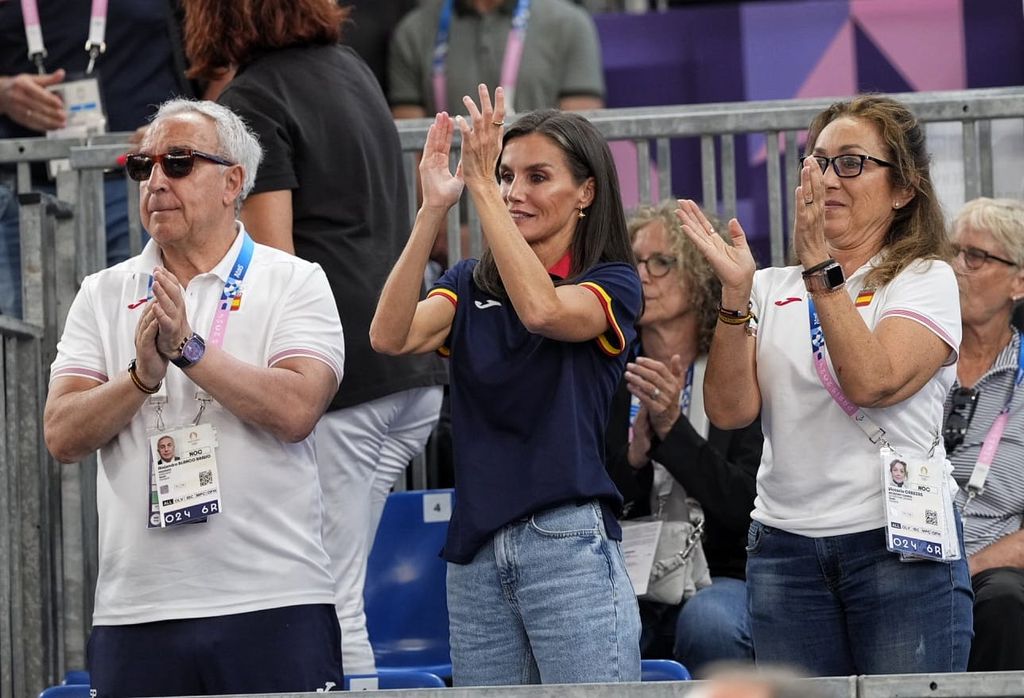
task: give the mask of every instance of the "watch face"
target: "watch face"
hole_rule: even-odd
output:
[[[204,351],[204,347],[202,343],[194,338],[185,344],[182,350],[182,357],[191,362],[195,362],[203,356]]]
[[[842,267],[837,264],[827,267],[824,271],[824,279],[826,288],[831,289],[837,288],[845,282],[845,276]]]

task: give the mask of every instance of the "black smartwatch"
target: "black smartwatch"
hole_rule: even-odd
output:
[[[845,276],[842,267],[838,262],[833,261],[823,267],[810,272],[803,272],[803,279],[808,293],[822,292],[831,292],[839,289],[843,287],[845,283]]]
[[[205,342],[201,336],[194,332],[184,340],[179,347],[180,356],[170,359],[171,363],[182,369],[188,368],[198,362],[204,356],[206,347]]]

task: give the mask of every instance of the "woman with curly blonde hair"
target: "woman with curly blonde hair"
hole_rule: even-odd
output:
[[[753,657],[746,604],[745,567],[745,537],[755,494],[755,477],[761,453],[762,440],[759,422],[735,431],[715,429],[703,411],[703,379],[708,351],[717,321],[721,286],[710,265],[684,233],[672,200],[655,207],[641,208],[629,221],[629,231],[644,291],[645,308],[638,323],[641,346],[639,354],[629,365],[613,403],[606,439],[609,471],[624,496],[629,517],[661,512],[661,519],[687,520],[694,499],[704,512],[706,536],[703,545],[710,572],[710,586],[688,591],[679,599],[641,600],[642,651],[647,658],[674,657],[696,674],[713,662],[725,660],[750,661]]]

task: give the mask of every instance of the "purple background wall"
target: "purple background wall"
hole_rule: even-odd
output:
[[[700,5],[641,15],[612,14],[595,16],[602,45],[609,108],[754,100],[846,96],[862,91],[905,92],[1024,85],[1024,12],[1021,0],[801,0],[790,2],[760,2]],[[680,196],[700,198],[699,144],[681,141],[673,146],[673,191]],[[741,166],[737,187],[741,212],[751,210],[761,229],[747,230],[757,237],[766,236],[763,166],[749,176]],[[763,140],[736,139],[737,163],[764,164]]]

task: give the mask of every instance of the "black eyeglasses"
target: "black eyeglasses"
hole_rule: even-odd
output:
[[[962,247],[957,244],[953,244],[953,250],[957,256],[962,256],[965,266],[971,270],[976,270],[981,268],[984,264],[990,260],[1000,262],[1009,266],[1018,266],[1016,263],[1001,257],[992,254],[979,248],[973,247]]]
[[[943,425],[943,437],[947,456],[963,443],[967,431],[974,416],[980,391],[974,388],[959,387],[951,393],[951,407]]]
[[[159,163],[165,175],[170,178],[180,178],[188,176],[193,170],[196,158],[200,158],[220,165],[229,166],[236,164],[218,156],[192,149],[176,149],[166,153],[153,155],[138,153],[130,153],[125,156],[125,165],[128,176],[135,181],[142,182],[147,180],[151,175],[154,165]]]
[[[654,278],[659,278],[666,275],[670,270],[676,266],[677,258],[672,256],[667,256],[656,254],[644,259],[637,258],[637,267],[646,266],[648,274]]]
[[[823,156],[807,156],[813,158],[819,165],[823,175],[826,171],[830,163],[836,175],[841,178],[853,178],[858,176],[862,173],[865,161],[871,161],[883,167],[895,167],[892,163],[871,156],[860,154],[842,154],[831,158]],[[803,157],[800,161],[801,168],[808,157]]]

